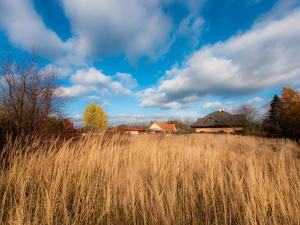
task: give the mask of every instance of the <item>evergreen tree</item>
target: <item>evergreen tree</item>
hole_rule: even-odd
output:
[[[263,123],[263,127],[265,131],[269,136],[291,138],[291,139],[300,140],[300,93],[293,89],[288,87],[283,88],[283,89],[280,97],[276,95],[273,98],[270,104],[270,108],[266,117]]]
[[[274,96],[270,104],[270,108],[269,112],[268,117],[270,121],[271,122],[275,125],[279,125],[280,123],[279,115],[280,111],[280,99],[278,95],[274,95]]]
[[[270,108],[267,114],[267,116],[263,122],[263,127],[265,131],[269,136],[278,137],[282,135],[282,130],[280,124],[280,109],[281,101],[279,96],[278,95],[274,95],[272,100],[270,104]]]

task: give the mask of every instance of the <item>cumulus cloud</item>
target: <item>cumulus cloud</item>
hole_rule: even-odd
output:
[[[70,43],[65,43],[60,39],[56,33],[46,27],[41,18],[36,12],[34,8],[33,4],[31,0],[11,0],[7,1],[0,1],[0,27],[3,27],[9,39],[16,45],[27,51],[32,51],[34,47],[40,53],[50,56],[54,57],[63,55],[70,50]]]
[[[131,60],[135,60],[142,56],[154,58],[163,53],[168,49],[170,42],[170,34],[173,29],[172,18],[165,13],[162,5],[159,1],[153,0],[149,1],[145,0],[138,1],[134,0],[126,0],[122,1],[116,0],[60,0],[64,11],[71,25],[73,36],[66,41],[62,41],[58,35],[53,30],[49,29],[34,8],[33,0],[11,0],[7,1],[0,1],[0,27],[4,28],[7,35],[11,42],[25,50],[30,52],[34,47],[42,54],[55,59],[60,63],[83,63],[86,59],[95,58],[100,58],[109,55],[125,55]]]
[[[62,87],[59,89],[61,92],[61,96],[66,97],[81,97],[87,94],[90,96],[97,96],[97,98],[102,98],[111,96],[116,95],[131,95],[132,93],[131,89],[133,84],[137,85],[136,81],[130,74],[122,73],[118,73],[113,76],[105,75],[102,71],[93,67],[77,70],[74,74],[70,76],[70,80],[73,86],[66,87]]]
[[[133,63],[143,56],[152,59],[156,59],[167,51],[173,42],[176,35],[183,36],[190,39],[193,45],[197,44],[201,35],[202,27],[204,21],[200,15],[200,10],[203,6],[206,0],[165,0],[161,1],[155,0],[125,0],[121,1],[117,0],[59,0],[62,7],[71,25],[72,35],[68,40],[64,41],[52,30],[45,24],[42,18],[35,9],[33,0],[11,0],[7,1],[0,1],[0,25],[5,31],[8,37],[12,43],[26,51],[30,51],[34,48],[38,50],[41,54],[54,60],[60,64],[69,64],[73,65],[84,64],[89,60],[101,59],[106,56],[117,55],[124,55]],[[177,28],[174,26],[172,17],[167,13],[165,9],[174,3],[178,3],[188,8],[188,14],[180,23]]]
[[[57,90],[57,95],[61,97],[63,97],[72,98],[81,96],[91,92],[95,91],[95,89],[94,87],[90,87],[81,85],[72,85],[74,86],[66,87],[59,87]]]
[[[218,102],[206,102],[205,105],[204,103],[202,107],[205,109],[213,108],[216,109],[221,109],[223,108],[223,104],[222,103],[217,101]]]
[[[300,22],[300,10],[298,9],[284,18],[260,25],[255,26],[248,32],[235,36],[224,42],[220,42],[210,46],[206,46],[195,52],[183,63],[181,67],[167,71],[165,76],[161,79],[156,88],[153,88],[153,94],[148,96],[144,96],[141,102],[141,106],[158,106],[162,108],[168,108],[168,104],[183,106],[189,103],[186,99],[192,96],[194,101],[199,99],[208,95],[215,96],[236,96],[253,93],[263,89],[270,88],[280,85],[288,84],[288,81],[299,81],[300,77]]]
[[[130,0],[123,1],[115,0],[88,0],[84,1],[78,0],[61,0],[65,12],[70,21],[73,31],[80,40],[80,50],[85,54],[95,56],[103,56],[107,55],[125,53],[130,59],[134,59],[140,56],[153,56],[167,45],[169,38],[169,34],[172,29],[172,21],[163,11],[158,1],[140,0],[142,1]]]
[[[300,6],[300,4],[299,0],[278,0],[276,4],[274,4],[274,5],[270,11],[266,13],[260,18],[257,21],[258,24],[262,24],[267,23],[271,21],[280,19],[287,15],[296,8]]]
[[[61,66],[53,64],[49,64],[43,68],[42,71],[46,74],[54,74],[58,77],[56,78],[64,78],[68,76],[72,73],[72,69],[70,67],[66,66]]]

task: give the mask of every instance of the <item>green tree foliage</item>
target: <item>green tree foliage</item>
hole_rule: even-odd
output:
[[[269,136],[279,137],[283,137],[295,139],[300,139],[300,93],[293,89],[288,87],[282,89],[282,93],[280,97],[276,95],[273,98],[270,104],[270,108],[266,117],[263,124],[264,129]]]
[[[278,95],[274,95],[274,96],[270,104],[269,117],[271,122],[275,124],[275,125],[279,125],[279,116],[280,110],[279,112],[280,108],[280,99]]]
[[[282,135],[282,131],[280,122],[280,118],[281,100],[279,96],[278,95],[274,95],[272,100],[271,101],[269,110],[266,117],[263,122],[263,128],[267,133],[269,136],[278,137]]]
[[[91,104],[89,105],[88,105],[84,113],[84,117],[83,118],[86,129],[87,129],[91,131],[102,131],[106,129],[107,129],[107,116],[103,110],[102,107],[96,104]]]

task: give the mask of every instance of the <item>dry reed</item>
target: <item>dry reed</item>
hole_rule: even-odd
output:
[[[300,168],[298,156],[299,148],[291,141],[224,135],[159,136],[151,135],[143,135],[132,138],[116,136],[109,139],[98,137],[86,138],[73,142],[43,144],[37,139],[25,145],[17,142],[9,144],[10,150],[14,152],[9,158],[9,167],[0,170],[0,224],[7,224],[140,224],[251,224],[287,224],[300,224]]]

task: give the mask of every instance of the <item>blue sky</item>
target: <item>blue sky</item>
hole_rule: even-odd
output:
[[[258,107],[265,107],[272,96],[279,93],[283,86],[300,87],[300,0],[136,0],[0,0],[0,46],[9,46],[15,51],[29,53],[35,48],[43,59],[43,69],[57,72],[59,80],[59,90],[67,100],[63,110],[65,115],[79,122],[86,106],[90,103],[96,103],[102,105],[109,116],[110,124],[145,122],[152,120],[183,119],[195,119],[220,108],[233,112],[239,105],[250,103]]]

